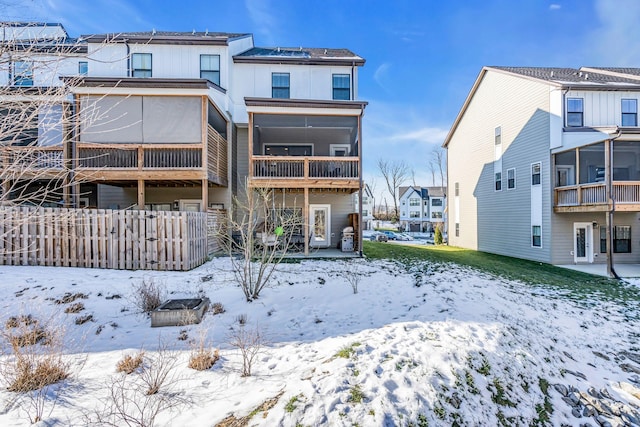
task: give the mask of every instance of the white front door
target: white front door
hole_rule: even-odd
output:
[[[330,246],[331,242],[330,206],[331,205],[309,205],[309,222],[311,229],[311,233],[310,246],[317,248],[326,248]]]
[[[577,263],[582,262],[593,263],[593,227],[592,223],[574,223],[574,262]]]

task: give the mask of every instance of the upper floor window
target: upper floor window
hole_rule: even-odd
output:
[[[514,189],[516,185],[515,168],[512,168],[507,170],[507,189]]]
[[[454,194],[456,197],[459,196],[459,184],[457,181],[454,185]]]
[[[78,74],[82,76],[84,76],[88,75],[88,62],[86,61],[80,61],[78,64]]]
[[[290,73],[272,73],[272,98],[289,99],[290,97]]]
[[[409,213],[409,217],[412,218],[420,218],[420,211],[410,211]]]
[[[581,127],[584,125],[583,116],[584,111],[583,98],[567,98],[567,114],[566,123],[568,127]]]
[[[410,198],[409,201],[409,205],[412,206],[420,206],[420,199],[416,198]]]
[[[13,63],[12,85],[17,86],[33,86],[34,83],[33,78],[33,63],[24,61],[17,61]]]
[[[494,142],[496,146],[501,144],[501,127],[499,126],[495,128],[495,133]]]
[[[537,185],[541,184],[541,163],[533,163],[531,167],[531,175],[532,173],[531,184],[533,185]]]
[[[622,126],[637,126],[637,99],[621,99],[622,121]]]
[[[435,211],[437,212],[432,212],[432,214],[431,218],[434,219],[442,219],[443,215],[444,214],[440,211]]]
[[[333,74],[332,78],[333,82],[333,100],[350,100],[350,74]]]
[[[133,53],[132,56],[132,77],[148,78],[152,77],[152,54],[148,53]]]
[[[219,86],[220,84],[220,55],[201,54],[200,57],[200,78],[206,79]]]
[[[501,172],[497,172],[493,175],[495,175],[495,191],[501,191],[502,187],[502,174]]]
[[[442,199],[437,199],[435,198],[431,200],[431,205],[434,206],[442,206],[443,202]]]

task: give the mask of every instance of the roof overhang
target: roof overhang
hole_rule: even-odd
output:
[[[282,114],[327,114],[327,109],[330,109],[332,115],[362,115],[368,103],[364,101],[345,101],[323,100],[291,99],[281,99],[263,98],[245,97],[245,104],[249,113]]]
[[[117,95],[124,94],[156,94],[160,93],[165,94],[170,93],[175,94],[208,95],[211,88],[225,93],[225,90],[205,79],[179,79],[145,78],[93,77],[61,77],[62,81],[69,86],[74,93],[83,94],[98,94],[96,93]]]
[[[220,46],[228,46],[229,42],[247,37],[251,37],[251,34],[246,34],[235,37],[212,37],[202,36],[180,35],[138,35],[116,34],[102,34],[100,35],[83,35],[82,38],[90,43],[124,43],[147,44],[178,45],[197,45]]]

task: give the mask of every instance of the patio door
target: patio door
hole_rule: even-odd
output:
[[[574,223],[574,262],[577,263],[584,262],[589,263],[593,263],[593,227],[592,223]]]
[[[330,246],[331,242],[330,206],[331,205],[309,205],[309,222],[311,229],[311,233],[310,246],[316,248],[326,248]]]

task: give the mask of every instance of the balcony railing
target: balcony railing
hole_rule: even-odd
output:
[[[30,171],[35,172],[46,170],[62,170],[64,165],[63,150],[61,145],[47,147],[35,146],[5,146],[0,149],[2,169],[8,170],[26,172]]]
[[[359,157],[312,157],[290,156],[252,156],[253,170],[253,178],[290,179],[329,179],[334,180],[339,179],[351,180],[359,178]]]
[[[78,144],[78,166],[82,168],[95,169],[113,168],[126,169],[198,169],[202,167],[202,145],[186,144],[179,147],[175,145],[169,146],[145,144],[84,144]]]
[[[565,207],[591,205],[607,205],[605,183],[591,183],[580,185],[560,187],[555,189],[555,199],[557,207]],[[640,182],[636,181],[613,181],[611,199],[618,204],[640,204]]]

